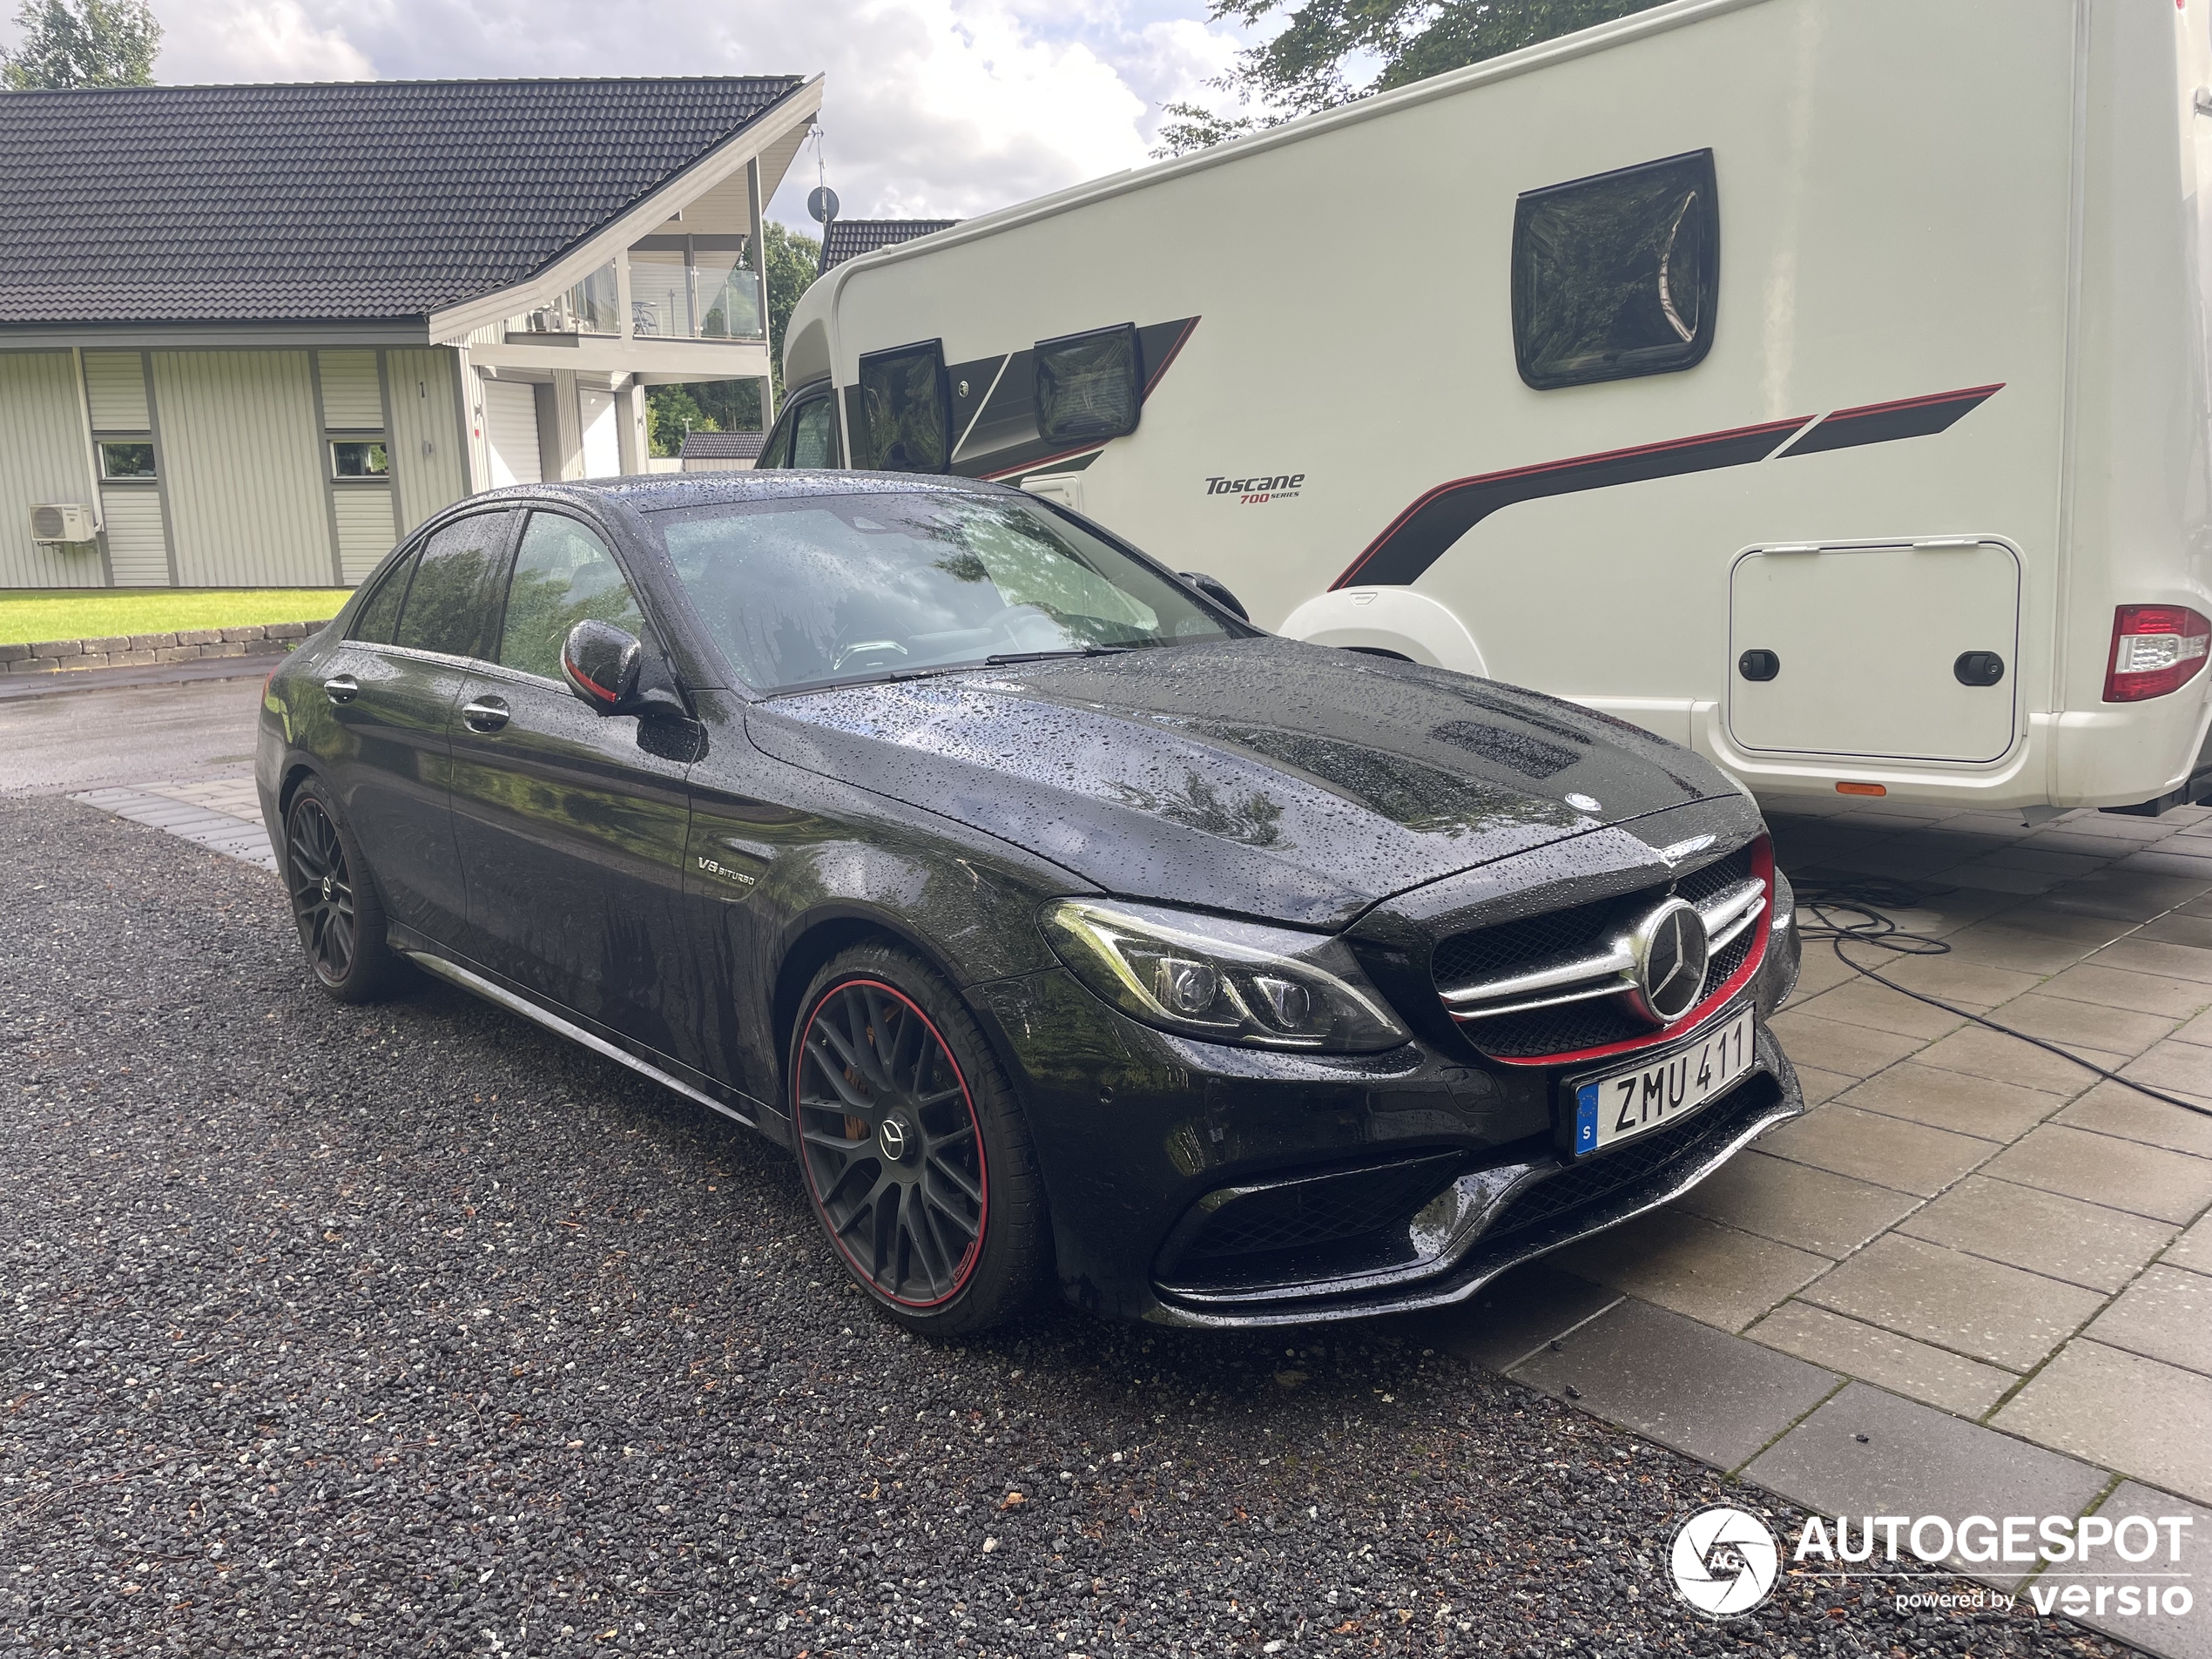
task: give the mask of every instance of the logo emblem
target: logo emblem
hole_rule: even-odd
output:
[[[885,1120],[880,1128],[879,1135],[884,1155],[893,1162],[903,1161],[908,1144],[908,1134],[903,1121],[894,1116]]]
[[[1684,1521],[1673,1541],[1669,1563],[1673,1581],[1682,1599],[1701,1614],[1716,1619],[1746,1614],[1761,1605],[1771,1592],[1778,1574],[1781,1550],[1771,1531],[1760,1519],[1741,1509],[1720,1505],[1703,1511]]]
[[[1635,987],[1629,995],[1642,1014],[1657,1026],[1671,1024],[1694,1008],[1704,992],[1710,948],[1703,920],[1695,907],[1677,897],[1661,905],[1638,924],[1629,940],[1634,961]]]
[[[321,897],[326,900],[331,900],[334,893],[334,878],[327,874],[322,880],[320,885]]]

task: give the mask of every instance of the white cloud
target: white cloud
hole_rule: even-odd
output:
[[[374,78],[375,72],[368,57],[338,29],[314,24],[297,0],[242,0],[238,3],[187,8],[168,5],[158,9],[166,30],[157,74],[164,82],[287,81]],[[198,11],[188,21],[179,11]]]
[[[830,175],[849,216],[968,217],[1145,160],[1163,104],[1184,98],[1217,103],[1200,84],[1228,64],[1239,37],[1204,20],[1204,0],[808,0],[703,6],[691,0],[153,0],[167,33],[157,73],[164,82],[333,78],[826,72],[824,128]],[[802,156],[771,212],[804,227],[803,197],[814,180],[812,151]]]

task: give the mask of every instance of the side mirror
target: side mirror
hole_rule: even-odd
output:
[[[602,717],[623,711],[636,694],[643,651],[638,638],[610,623],[590,618],[575,625],[564,642],[560,660],[563,675],[576,694]]]
[[[1251,620],[1246,609],[1228,587],[1218,579],[1203,573],[1185,571],[1179,574],[1184,582],[1217,604],[1245,621]]]

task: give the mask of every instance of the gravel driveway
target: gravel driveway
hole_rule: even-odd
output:
[[[1757,1618],[1716,1628],[1688,1615],[1670,1595],[1664,1550],[1682,1517],[1708,1501],[1763,1495],[1421,1345],[1418,1326],[1370,1326],[1302,1341],[1150,1331],[1053,1312],[1014,1333],[934,1350],[873,1318],[814,1234],[785,1154],[604,1062],[440,986],[372,1010],[336,1008],[308,988],[272,880],[174,839],[57,800],[0,802],[0,1184],[8,1221],[0,1252],[0,1649],[39,1652],[1020,1654],[1622,1652],[2121,1652],[2062,1625],[2014,1616],[1892,1613],[1873,1593],[1792,1581]]]

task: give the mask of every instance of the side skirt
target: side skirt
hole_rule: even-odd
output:
[[[603,1038],[469,970],[426,951],[409,948],[404,953],[419,967],[579,1045],[624,1066],[678,1094],[753,1130],[760,1127],[752,1116],[716,1098]]]

